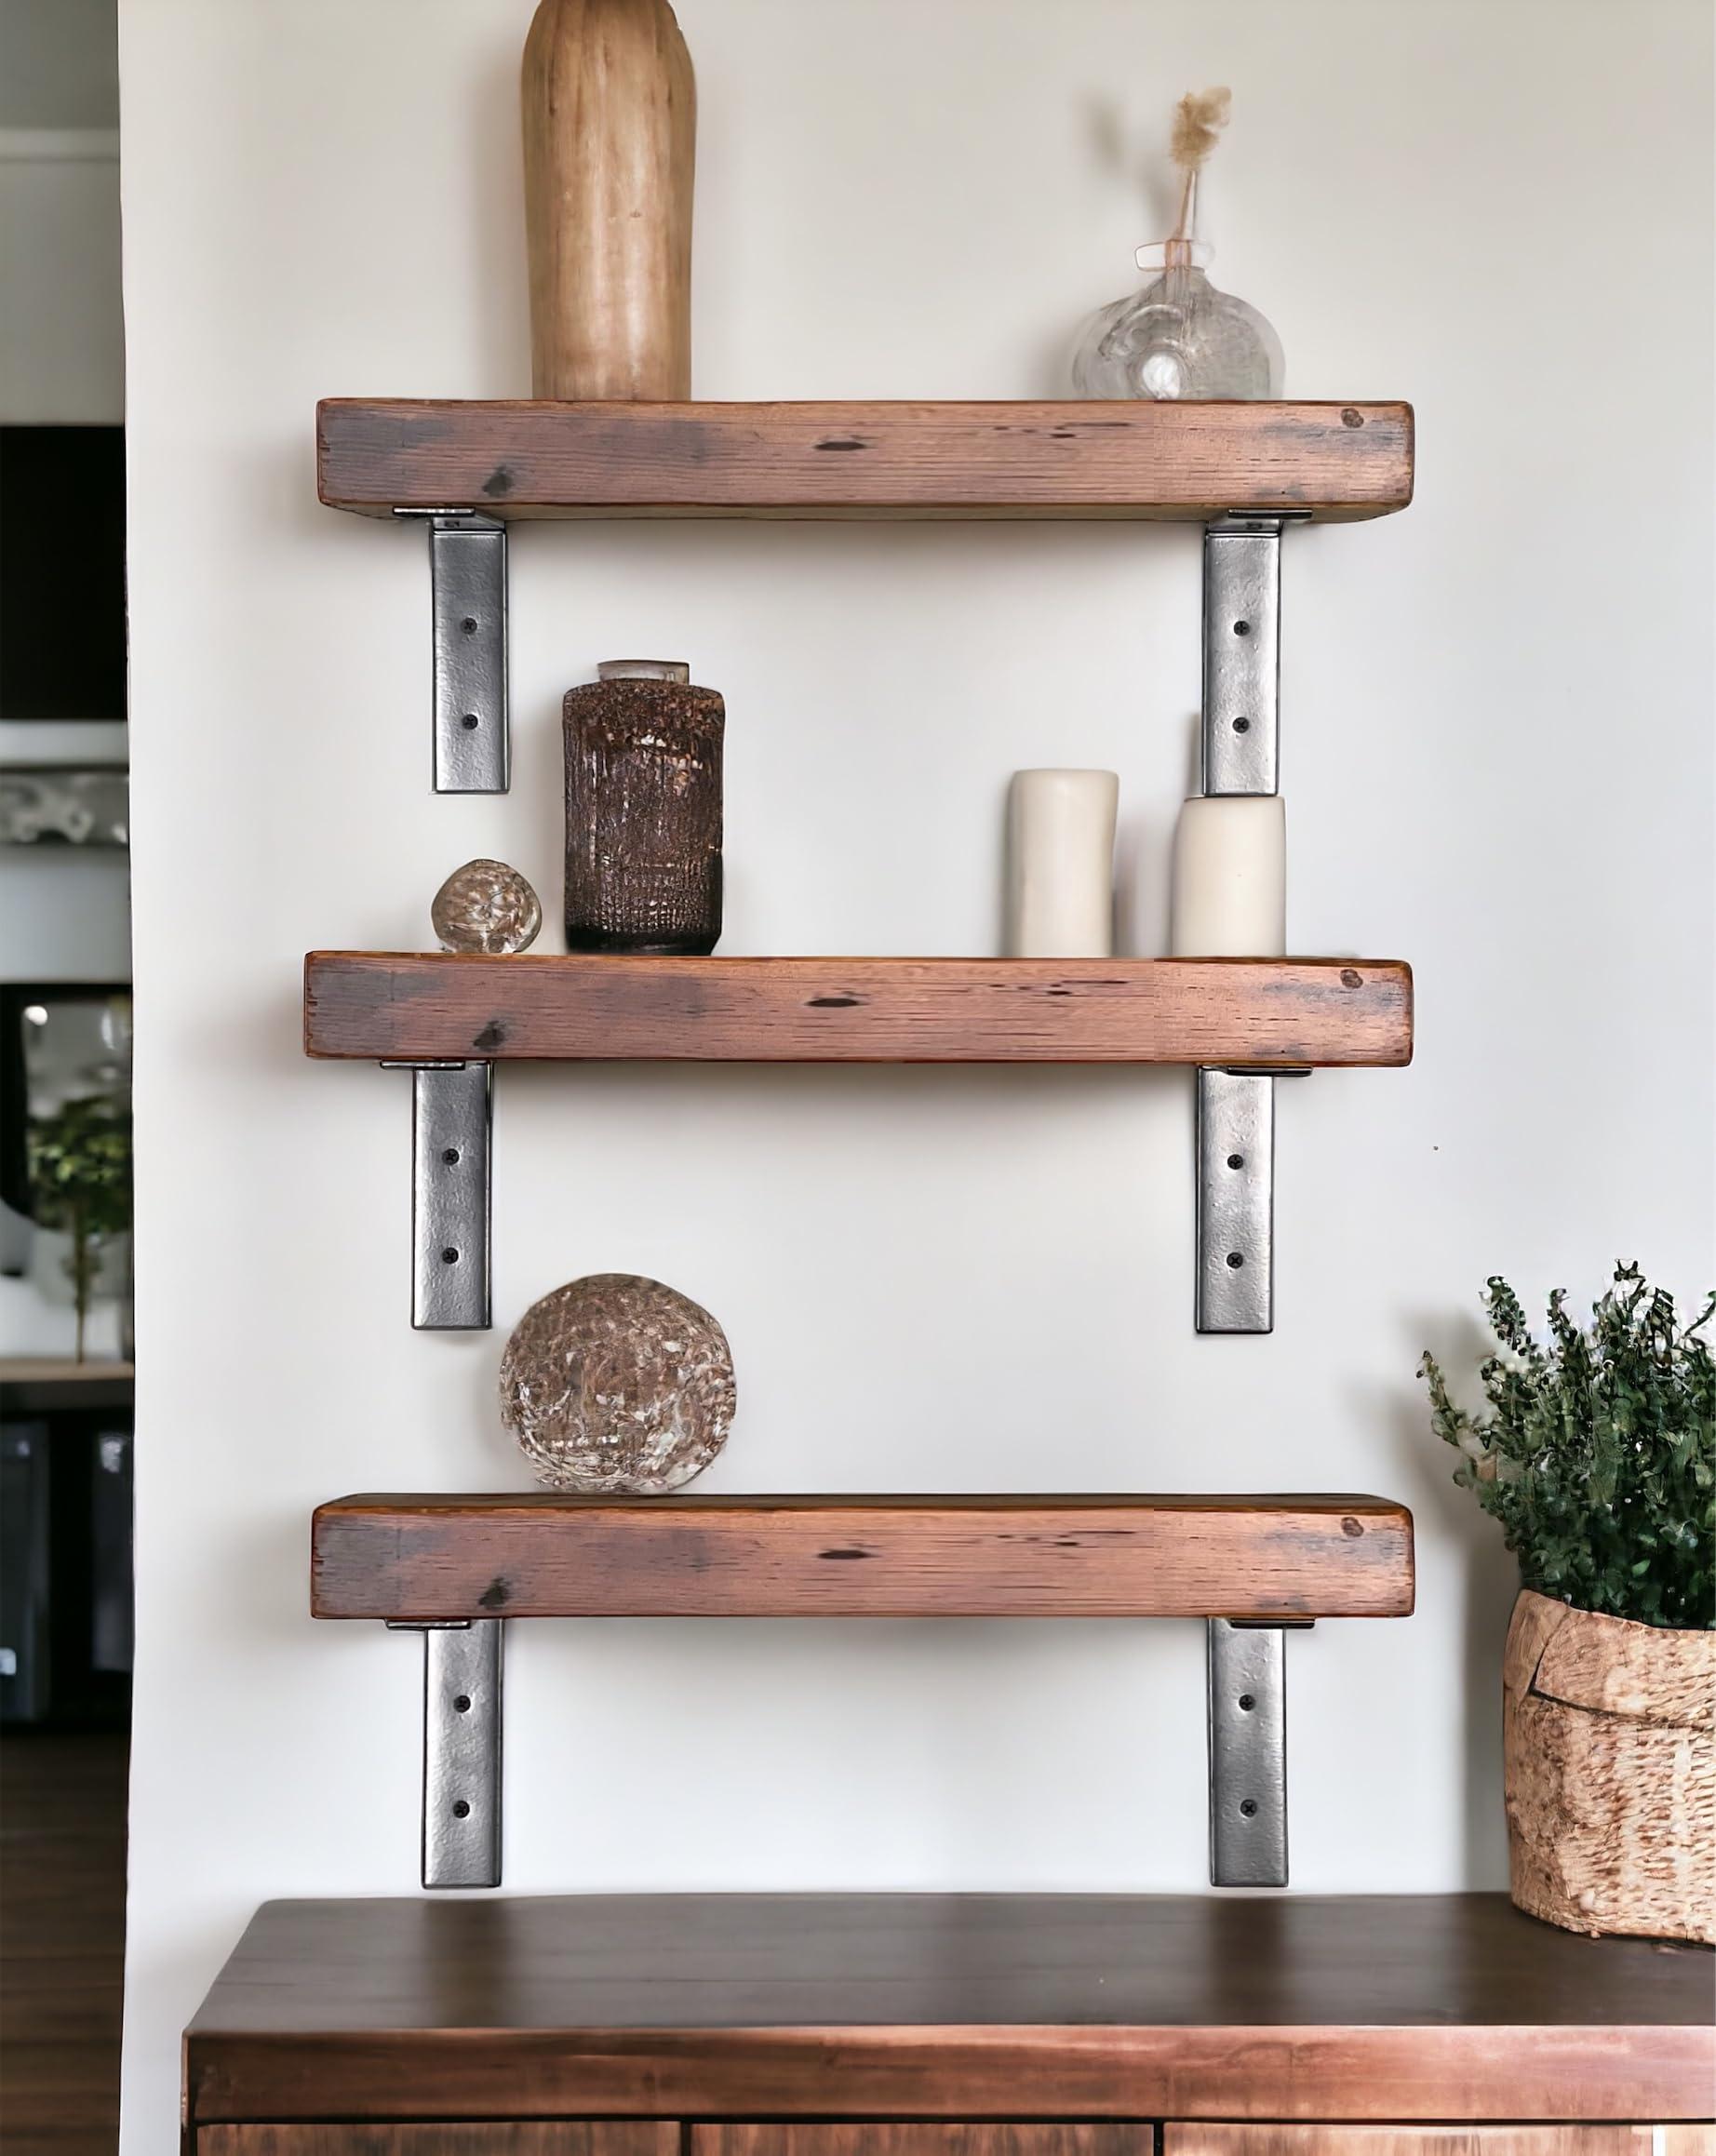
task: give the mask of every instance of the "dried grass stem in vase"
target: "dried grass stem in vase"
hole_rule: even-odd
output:
[[[1265,399],[1281,395],[1283,372],[1280,346],[1271,327],[1253,306],[1211,286],[1205,272],[1213,252],[1198,236],[1199,179],[1230,117],[1231,93],[1225,87],[1186,93],[1175,109],[1171,154],[1178,178],[1178,214],[1169,238],[1136,249],[1137,267],[1154,275],[1144,289],[1100,311],[1083,330],[1073,362],[1073,386],[1080,397],[1165,400]]]

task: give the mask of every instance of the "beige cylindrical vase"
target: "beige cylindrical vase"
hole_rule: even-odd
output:
[[[696,90],[689,55],[668,0],[541,0],[526,41],[521,85],[534,396],[557,400],[685,400],[690,395],[690,290]]]
[[[1118,797],[1118,774],[1106,770],[1045,769],[1014,772],[1009,797],[1006,904],[1006,952],[1020,957],[1104,957],[1113,954],[1113,859]]]
[[[1716,1632],[1668,1629],[1580,1610],[1526,1589],[1516,1603],[1506,1647],[1503,1678],[1504,1764],[1512,1900],[1528,1913],[1572,1931],[1716,1942]]]
[[[1176,957],[1280,957],[1285,953],[1285,810],[1279,796],[1198,797],[1184,802],[1176,836],[1173,876],[1172,950]]]

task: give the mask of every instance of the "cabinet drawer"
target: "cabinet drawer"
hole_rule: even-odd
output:
[[[626,2123],[502,2122],[431,2123],[366,2123],[217,2124],[201,2127],[196,2136],[196,2156],[678,2156],[679,2130],[676,2123],[646,2122]]]
[[[1074,2123],[930,2123],[714,2124],[692,2127],[690,2156],[1155,2156],[1155,2128],[1146,2124]]]
[[[1163,2156],[1707,2156],[1696,2138],[1706,2131],[1697,2127],[1664,2128],[1665,2145],[1656,2148],[1653,2128],[1622,2124],[1451,2126],[1423,2125],[1169,2123],[1164,2129]]]

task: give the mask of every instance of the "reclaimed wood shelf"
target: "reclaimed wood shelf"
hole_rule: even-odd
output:
[[[1406,1616],[1414,1607],[1413,1527],[1407,1508],[1373,1496],[688,1496],[610,1500],[542,1493],[485,1495],[353,1495],[318,1507],[312,1533],[312,1613],[318,1617],[441,1622],[495,1617],[665,1616],[1219,1617],[1253,1619]]]
[[[418,2130],[457,2156],[1151,2156],[1160,2122],[1165,2156],[1206,2156],[1212,2143],[1173,2122],[1299,2122],[1292,2138],[1225,2128],[1234,2156],[1618,2156],[1650,2148],[1650,2125],[1710,2116],[1716,2080],[1709,1950],[1642,1939],[1588,1939],[1535,1922],[1499,1894],[1325,1896],[739,1894],[273,1901],[260,1909],[187,2031],[184,2049],[186,2156],[261,2156],[426,2149],[428,2140],[342,2124],[321,2138],[231,2122],[494,2122]],[[1506,2134],[1367,2136],[1333,2122],[1514,2122]],[[1589,2138],[1520,2135],[1517,2122],[1641,2122],[1594,2127]],[[962,2122],[841,2129],[838,2120]],[[1101,2130],[1053,2122],[1139,2121]]]
[[[317,404],[317,482],[324,504],[373,516],[463,504],[503,518],[617,516],[946,519],[1161,519],[1202,522],[1242,512],[1335,520],[1367,519],[1405,509],[1413,494],[1414,414],[1408,403],[1059,401],[1035,402],[579,403],[336,399]]]
[[[373,1060],[649,1060],[728,1062],[1133,1064],[1269,1068],[1402,1065],[1412,1058],[1412,971],[1401,961],[799,957],[664,957],[315,952],[304,962],[304,1043],[310,1056]]]

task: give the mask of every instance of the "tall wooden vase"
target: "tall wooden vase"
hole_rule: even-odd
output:
[[[522,67],[522,111],[535,396],[542,399],[682,400],[690,395],[690,283],[695,126],[695,85],[690,57],[668,0],[541,0],[527,38]]]

